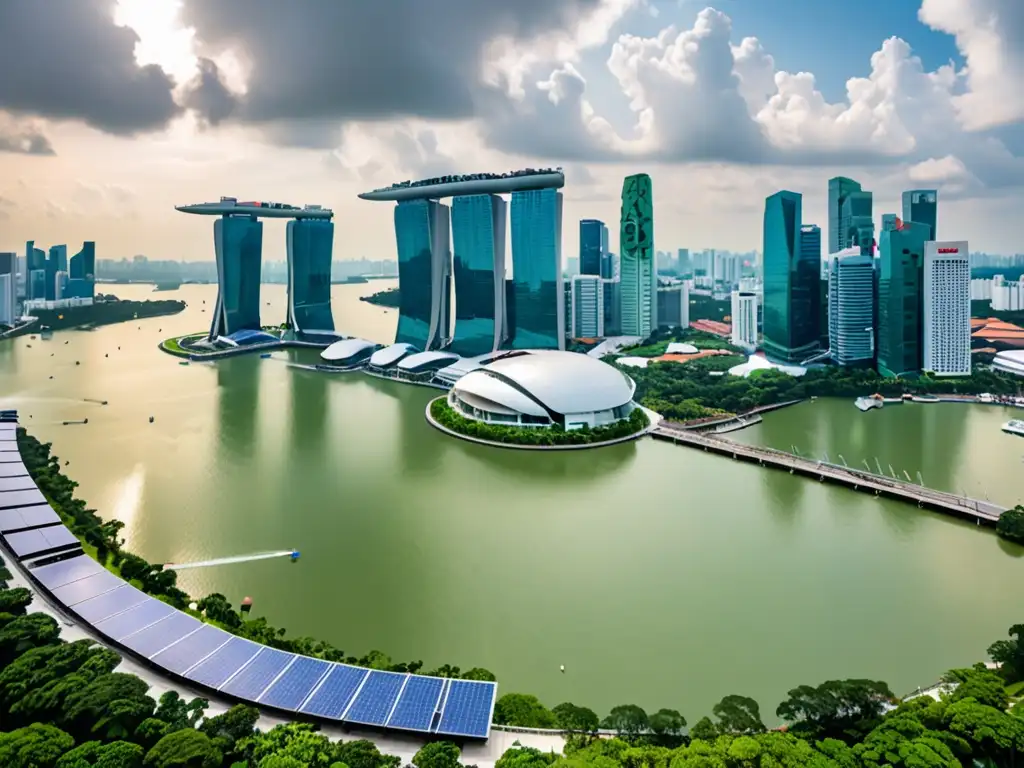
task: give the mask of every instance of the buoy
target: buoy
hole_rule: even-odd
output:
[[[560,666],[560,670],[563,674],[565,671],[565,666],[563,665]]]
[[[50,375],[49,378],[50,379],[52,380],[54,377],[53,375]]]
[[[149,423],[153,423],[155,419],[155,417],[151,415],[149,418]]]
[[[80,365],[80,361],[78,361],[76,360],[75,364],[78,365]]]
[[[292,562],[294,562],[298,560],[300,556],[300,552],[296,550],[291,553],[291,558]]]
[[[251,611],[252,604],[253,602],[251,597],[247,596],[243,600],[241,604],[241,610],[243,613],[247,613]]]
[[[109,356],[109,354],[107,353],[105,353],[105,358],[108,358]]]
[[[194,602],[190,602],[188,606],[190,610],[195,611],[199,608],[197,603],[193,601]]]

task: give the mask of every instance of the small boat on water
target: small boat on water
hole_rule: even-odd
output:
[[[938,397],[927,395],[913,395],[911,398],[912,401],[918,403],[936,403],[941,401]]]
[[[856,407],[863,412],[873,409],[882,408],[884,404],[884,402],[881,396],[876,394],[871,396],[857,398],[855,402]]]
[[[1015,419],[1009,421],[1002,425],[1002,431],[1021,437],[1024,437],[1024,420]]]

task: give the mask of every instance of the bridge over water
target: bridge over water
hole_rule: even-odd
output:
[[[652,437],[767,467],[785,470],[824,482],[839,484],[861,492],[898,499],[974,521],[980,524],[994,525],[1006,508],[988,501],[932,489],[910,482],[825,461],[814,460],[776,449],[741,444],[710,433],[700,433],[663,422],[651,432]]]

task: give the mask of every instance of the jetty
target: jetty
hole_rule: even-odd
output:
[[[815,460],[780,450],[743,444],[705,432],[700,433],[663,422],[651,432],[652,437],[766,467],[783,470],[817,480],[845,486],[857,491],[897,499],[915,504],[919,507],[937,510],[982,524],[995,525],[1006,508],[992,502],[932,489],[919,484],[822,460]]]

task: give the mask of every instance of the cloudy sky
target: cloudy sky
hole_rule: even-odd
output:
[[[654,178],[656,247],[760,249],[763,197],[784,187],[804,194],[804,222],[825,224],[826,179],[841,172],[875,192],[875,215],[897,210],[900,190],[915,187],[940,189],[939,236],[970,241],[972,249],[1004,254],[1024,251],[1024,2],[1018,0],[793,0],[717,0],[717,6],[683,0],[2,0],[0,12],[0,249],[20,250],[29,237],[45,245],[95,238],[99,257],[212,259],[211,223],[175,212],[172,205],[217,199],[220,195],[330,205],[336,212],[335,258],[394,257],[390,204],[359,201],[355,193],[399,180],[450,173],[561,165],[567,170],[564,252],[577,252],[577,219],[592,216],[608,221],[617,248],[618,197],[624,175],[645,170]],[[266,224],[264,258],[281,258],[283,226]]]

